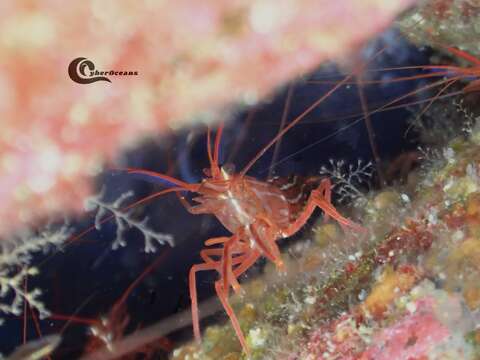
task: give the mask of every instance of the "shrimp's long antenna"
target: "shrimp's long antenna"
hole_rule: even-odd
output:
[[[255,117],[256,111],[257,109],[254,107],[249,110],[244,120],[244,123],[241,129],[236,137],[236,139],[233,145],[233,149],[230,152],[228,157],[226,161],[226,163],[230,163],[234,160],[240,149],[246,136],[247,132],[251,125],[251,124]]]
[[[211,129],[209,125],[207,128],[207,152],[209,160],[211,172],[211,176],[215,178],[219,176],[220,172],[218,165],[218,159],[217,144],[218,132],[215,141],[215,149],[213,154],[212,156],[211,139]],[[221,129],[219,129],[219,130],[221,134]]]
[[[66,325],[70,325],[70,323],[80,324],[90,326],[94,326],[98,325],[98,320],[96,319],[87,318],[79,317],[75,315],[70,315],[58,314],[54,313],[49,316],[49,319],[62,321],[64,320],[66,321]],[[61,332],[65,331],[67,326],[64,325]]]
[[[197,188],[197,184],[192,184],[184,182],[168,175],[148,170],[132,168],[127,168],[126,170],[128,174],[132,174],[145,175],[153,177],[155,179],[160,179],[168,182],[183,188],[186,190],[193,191]]]
[[[437,82],[415,90],[408,93],[385,104],[380,107],[370,111],[367,113],[370,115],[382,112],[398,109],[410,105],[416,105],[424,103],[431,103],[432,98],[421,100],[407,104],[393,105],[408,97],[416,94],[426,89],[445,84],[445,79]],[[295,152],[285,157],[270,166],[276,166],[297,155],[317,145],[350,128],[357,124],[364,119],[364,115],[356,114],[346,116],[340,118],[343,119],[349,119],[357,116],[361,116],[353,121],[316,141],[307,145]],[[433,97],[435,100],[453,97],[464,93],[464,90],[460,90],[444,95]],[[456,81],[462,79],[462,75],[448,81]]]
[[[131,293],[145,278],[149,274],[164,261],[166,256],[169,252],[168,248],[152,263],[146,268],[142,272],[127,288],[120,297],[113,305],[110,314],[113,314],[123,306]],[[72,323],[80,324],[92,327],[95,326],[99,326],[100,322],[98,319],[80,317],[76,315],[93,297],[93,293],[78,307],[72,315],[67,315],[55,313],[51,314],[48,318],[55,320],[66,320],[65,325],[61,328],[60,334],[64,333],[68,326]]]
[[[211,130],[209,125],[207,128],[207,152],[209,160],[210,165],[212,168],[213,164],[213,159],[211,147]]]
[[[355,74],[350,74],[345,77],[316,101],[302,113],[298,116],[290,123],[277,134],[268,144],[264,146],[250,162],[244,167],[240,173],[240,176],[244,176],[250,169],[260,157],[262,157],[267,150],[272,146],[287,132],[318,106],[321,103],[330,96],[341,87],[349,82],[353,78]],[[376,53],[371,59],[357,68],[359,72],[363,71],[366,67],[371,62],[382,53],[387,49],[383,48]]]
[[[415,116],[415,120],[411,122],[410,126],[406,129],[405,135],[407,134],[409,130],[413,127],[414,123],[418,121],[427,111],[432,105],[433,105],[434,101],[438,100],[445,91],[451,86],[459,80],[458,78],[454,78],[454,79],[447,81],[445,85],[440,89],[434,97],[432,97],[425,107],[422,109],[420,113]]]
[[[124,292],[120,299],[114,304],[114,310],[118,306],[125,303],[126,300],[134,289],[136,288],[138,284],[142,282],[147,275],[148,275],[164,261],[168,253],[169,255],[170,249],[167,248],[161,255],[157,257],[157,259],[146,268],[144,270],[129,286]]]
[[[390,107],[390,106],[400,102],[402,100],[412,96],[421,92],[427,89],[436,87],[452,81],[457,81],[466,76],[464,75],[459,75],[447,80],[440,80],[433,83],[414,90],[394,99],[383,105],[381,107],[368,112],[368,116],[381,111],[386,108]],[[365,115],[366,114],[361,118],[363,119]]]
[[[392,105],[383,108],[383,103],[377,107],[373,107],[369,114],[376,114],[390,111],[399,109],[403,109],[410,106],[425,104],[430,102],[433,97],[424,99],[417,100],[402,104]],[[354,113],[349,113],[341,116],[326,118],[320,118],[320,122],[333,122],[343,120],[347,120],[351,119],[358,118],[364,115],[362,112],[356,112]],[[465,93],[465,89],[447,94],[444,94],[438,97],[438,99],[443,99]],[[314,124],[314,122],[310,121],[309,122],[305,122],[302,124]],[[276,161],[276,163],[269,166],[277,165],[280,163]],[[264,124],[271,124],[269,123],[261,123]],[[360,118],[361,121],[364,118]],[[392,100],[388,100],[389,102]]]
[[[53,319],[55,316],[57,320],[62,320],[66,319],[67,320],[63,327],[61,328],[60,333],[61,334],[65,333],[71,322],[75,323],[84,324],[90,326],[94,326],[98,324],[98,323],[95,319],[91,319],[79,317],[76,315],[96,296],[95,292],[93,292],[75,309],[74,313],[69,316],[60,314],[53,314],[49,317]],[[61,318],[64,317],[64,319]]]
[[[216,134],[215,141],[215,146],[214,150],[213,161],[216,167],[218,168],[219,164],[219,158],[220,144],[223,131],[224,127],[224,122],[220,123],[220,124]]]
[[[349,75],[337,84],[325,94],[316,101],[308,108],[278,133],[267,145],[263,147],[251,161],[244,167],[240,173],[240,176],[244,176],[248,171],[261,156],[273,145],[288,131],[307,115],[332,94],[339,88],[345,84],[353,75]]]
[[[395,104],[406,98],[417,94],[422,91],[453,81],[451,80],[459,81],[457,80],[467,79],[471,74],[461,73],[462,74],[449,79],[443,79],[414,90],[400,97],[397,97],[369,111],[370,115],[407,107],[407,106],[418,105],[431,102],[432,100],[443,99],[447,97],[455,96],[464,93],[469,85],[466,86],[463,90],[454,92],[446,95],[434,96],[429,98],[396,105]],[[356,118],[365,114],[359,112],[357,113],[352,113],[333,118],[321,119],[324,122],[329,122]],[[384,83],[382,81],[362,81],[362,84]],[[395,82],[398,78],[388,80],[388,82]],[[415,79],[420,78],[417,76],[412,76],[411,79]],[[328,84],[333,82],[324,82]]]
[[[372,124],[371,117],[368,111],[368,104],[366,96],[363,87],[362,77],[360,75],[356,75],[355,78],[356,79],[358,95],[360,100],[362,111],[364,115],[364,120],[374,161],[380,185],[382,188],[386,183],[386,182],[382,167],[380,155],[378,149],[377,143],[375,139],[375,132]]]
[[[294,85],[293,83],[288,86],[287,96],[284,107],[281,122],[279,128],[279,132],[283,129],[287,120],[289,113],[293,96],[294,90]],[[281,137],[275,145],[272,158],[271,164],[275,163],[279,153],[281,144]],[[270,166],[269,169],[268,178],[272,178],[271,177],[273,173],[273,166]]]
[[[366,85],[377,84],[389,84],[399,82],[414,80],[430,78],[447,76],[455,72],[460,72],[461,69],[455,67],[451,67],[448,71],[442,68],[437,68],[434,70],[445,70],[433,73],[421,74],[405,76],[397,77],[387,80],[362,80],[362,84]],[[427,70],[422,66],[415,66],[411,67],[387,68],[379,69],[378,72],[383,71],[408,70],[412,70],[416,69]],[[308,84],[333,84],[339,81],[331,80],[322,80],[316,79],[307,81]],[[347,83],[350,84],[356,84],[355,80]]]
[[[23,329],[22,334],[23,342],[21,343],[26,344],[27,342],[27,313],[28,301],[24,299],[23,319]],[[24,289],[24,293],[27,298],[28,294],[28,275],[26,275],[24,279],[24,285],[23,283]]]
[[[368,69],[364,72],[384,72],[404,70],[436,70],[436,73],[432,73],[409,76],[399,77],[388,80],[386,83],[390,83],[402,81],[433,77],[446,76],[453,74],[458,74],[469,75],[478,77],[480,64],[480,59],[464,51],[451,46],[446,46],[431,38],[430,41],[439,47],[444,49],[448,52],[465,60],[474,66],[465,68],[454,65],[416,65],[412,66],[390,67]],[[311,80],[307,82],[311,83],[326,84],[333,83],[336,81],[330,80]],[[364,79],[363,84],[368,84],[385,83],[384,80],[365,81]]]

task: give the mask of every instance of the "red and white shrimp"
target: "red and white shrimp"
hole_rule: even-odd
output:
[[[228,300],[230,287],[235,291],[241,290],[237,279],[263,256],[274,263],[281,272],[284,266],[277,241],[291,236],[299,231],[310,217],[316,208],[320,208],[327,218],[332,216],[342,227],[364,231],[361,226],[342,216],[331,203],[331,184],[329,179],[314,177],[305,179],[302,187],[298,187],[295,182],[286,182],[281,179],[262,181],[246,175],[253,164],[292,127],[297,123],[314,107],[346,82],[348,77],[335,86],[314,104],[282,130],[246,165],[239,174],[219,165],[219,150],[223,127],[219,127],[215,139],[214,149],[212,151],[210,130],[207,135],[207,150],[210,166],[205,172],[207,176],[200,183],[190,184],[156,172],[138,169],[129,169],[128,173],[148,175],[177,185],[169,191],[187,191],[198,194],[193,200],[195,204],[191,204],[183,197],[179,197],[182,203],[191,214],[213,214],[233,235],[229,237],[212,238],[204,242],[208,248],[199,252],[203,262],[192,266],[189,276],[189,284],[194,334],[196,339],[200,341],[200,334],[196,282],[196,275],[198,271],[214,270],[218,272],[219,278],[215,283],[216,293],[229,317],[238,338],[245,352],[249,352],[248,347],[237,318]],[[221,246],[211,248],[212,244]]]

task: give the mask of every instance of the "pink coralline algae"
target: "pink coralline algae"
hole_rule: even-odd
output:
[[[406,316],[390,327],[383,329],[372,338],[372,346],[361,355],[360,359],[394,360],[392,359],[420,359],[433,352],[434,348],[448,337],[450,333],[449,329],[438,320],[433,310],[433,306],[432,301],[425,299],[418,301],[415,305],[415,312]]]
[[[312,68],[322,61],[352,51],[368,38],[388,25],[397,13],[412,4],[413,0],[325,1],[305,0],[229,1],[209,0],[200,2],[186,1],[165,2],[143,1],[101,1],[95,0],[65,3],[57,0],[48,0],[40,3],[28,1],[3,1],[0,5],[0,111],[2,128],[0,138],[0,237],[46,215],[80,208],[84,197],[89,193],[89,179],[94,175],[124,147],[131,146],[145,135],[165,133],[195,120],[212,121],[223,116],[221,110],[231,103],[251,104],[262,98],[280,84]],[[137,71],[138,75],[126,76],[112,75],[110,83],[102,81],[86,85],[73,82],[67,75],[68,64],[77,57],[84,57],[92,61],[98,71]]]
[[[344,315],[339,319],[321,327],[314,331],[300,356],[294,359],[315,359],[330,360],[334,359],[353,360],[412,360],[446,358],[441,356],[466,356],[465,351],[469,351],[462,338],[456,338],[455,335],[463,325],[468,327],[469,317],[461,311],[462,307],[458,297],[450,296],[440,290],[432,290],[431,286],[426,282],[413,289],[411,294],[404,296],[405,301],[403,305],[398,304],[382,319],[373,320],[366,314],[362,315],[355,311]],[[416,299],[411,297],[413,293],[419,293],[420,297]]]

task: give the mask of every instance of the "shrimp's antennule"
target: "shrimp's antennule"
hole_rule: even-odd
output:
[[[214,163],[211,146],[211,130],[209,125],[207,128],[207,152],[209,160],[210,168],[211,175],[214,177],[218,174],[217,170],[214,165]]]
[[[213,160],[218,169],[219,166],[219,158],[220,144],[223,131],[224,127],[224,122],[220,123],[220,124],[216,134],[215,142],[214,155]]]
[[[216,177],[220,176],[219,159],[219,152],[220,144],[224,126],[223,121],[219,126],[218,130],[217,130],[215,138],[213,154],[212,155],[211,142],[211,130],[208,126],[207,135],[207,150],[210,166],[211,176],[215,178]]]

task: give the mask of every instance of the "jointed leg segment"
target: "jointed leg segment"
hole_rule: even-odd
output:
[[[331,194],[330,190],[331,186],[330,181],[326,178],[317,189],[312,191],[303,212],[283,233],[284,237],[288,237],[291,236],[300,230],[311,216],[317,206],[325,213],[325,217],[331,217],[337,221],[342,227],[346,227],[358,230],[359,231],[364,232],[365,228],[342,216],[331,203]]]
[[[193,327],[194,336],[197,341],[200,341],[201,337],[200,332],[198,310],[198,305],[196,283],[196,273],[199,271],[212,270],[217,268],[217,263],[204,263],[202,264],[197,264],[192,266],[189,273],[189,289],[191,302],[191,306]]]
[[[220,278],[215,284],[215,288],[225,310],[229,316],[243,347],[245,344],[245,340],[232,309],[228,302],[228,291],[231,286],[237,293],[240,289],[240,285],[236,279],[255,262],[259,255],[246,254],[247,245],[236,235],[230,237],[224,237],[207,240],[206,244],[224,244],[224,248],[205,249],[200,252],[200,254],[204,263],[192,266],[189,276],[189,284],[192,312],[193,329],[195,338],[198,342],[201,337],[200,332],[196,283],[196,273],[200,271],[211,270],[215,270],[220,274]],[[212,257],[219,257],[218,261]],[[235,270],[232,268],[237,267]]]

